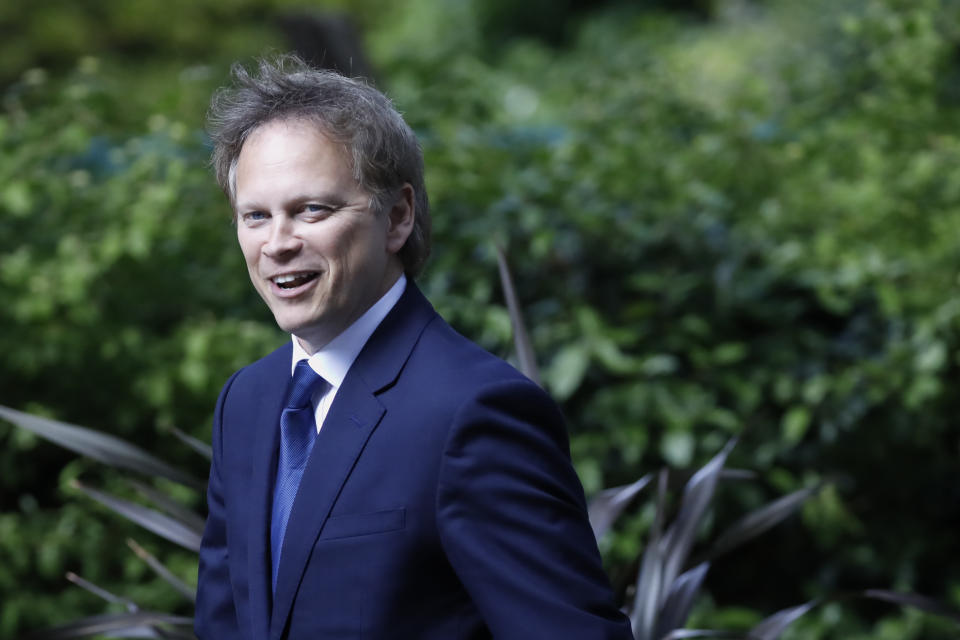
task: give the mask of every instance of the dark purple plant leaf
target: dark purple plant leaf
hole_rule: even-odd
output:
[[[90,497],[137,524],[189,550],[199,552],[202,531],[162,513],[143,506],[82,485],[76,481],[75,486]]]
[[[668,470],[662,469],[658,475],[658,487],[655,517],[641,563],[636,585],[636,592],[630,614],[632,627],[637,640],[652,640],[662,599],[663,582],[662,541],[661,535],[665,513],[666,490],[668,481]]]
[[[0,405],[0,417],[24,429],[67,449],[105,464],[134,471],[145,475],[163,477],[178,483],[201,490],[205,487],[205,483],[155,457],[142,449],[119,438],[90,429],[14,410]]]
[[[138,610],[138,606],[130,599],[116,595],[109,591],[91,582],[72,572],[67,572],[66,576],[67,580],[89,592],[103,599],[108,602],[116,604],[122,604],[128,611],[133,612]]]
[[[133,479],[127,479],[127,482],[141,495],[159,507],[165,512],[176,519],[181,521],[198,530],[202,531],[205,523],[204,519],[199,515],[175,500],[166,494],[148,485]]]
[[[742,639],[744,636],[740,633],[728,631],[712,630],[684,629],[677,629],[662,637],[661,640],[679,640],[691,638],[713,637],[716,638],[731,638]]]
[[[505,299],[509,312],[520,371],[529,378],[542,386],[534,352],[524,322],[522,312],[516,293],[508,263],[503,249],[498,245],[496,250],[499,272]]]
[[[699,592],[710,565],[704,562],[680,575],[670,587],[670,591],[659,613],[655,636],[655,638],[661,638],[685,625],[696,597]]]
[[[703,467],[695,473],[685,487],[679,510],[673,523],[664,535],[663,544],[663,580],[665,585],[671,585],[680,573],[687,560],[703,517],[714,495],[716,486],[729,453],[735,445],[737,439],[733,439]]]
[[[648,473],[633,483],[604,490],[595,495],[588,503],[588,515],[595,537],[599,540],[609,529],[626,507],[632,502],[633,498],[651,482],[653,474]]]
[[[949,618],[960,625],[960,612],[928,597],[917,594],[896,592],[887,590],[870,589],[863,592],[863,596],[896,604],[911,607],[940,616]]]
[[[192,602],[195,602],[195,590],[187,585],[177,577],[164,565],[160,561],[132,539],[128,539],[127,544],[136,555],[140,558],[163,579],[182,595]]]
[[[161,640],[167,636],[160,634],[156,627],[142,626],[138,626],[119,631],[102,634],[102,638],[131,639],[148,638],[157,640]]]
[[[204,457],[208,460],[212,460],[212,447],[208,444],[187,434],[181,430],[172,426],[171,431],[179,440]]]
[[[108,635],[112,637],[159,637],[149,626],[158,624],[187,626],[192,624],[192,618],[153,612],[138,611],[122,613],[92,616],[37,632],[29,636],[29,640],[61,640],[73,638],[84,638],[99,635]],[[139,635],[146,631],[153,635]],[[133,633],[138,635],[128,635]]]
[[[198,640],[193,632],[192,623],[186,627],[168,627],[156,626],[150,628],[156,633],[156,637],[162,640]],[[108,634],[108,637],[121,637]]]
[[[743,469],[737,469],[725,468],[721,471],[720,478],[721,480],[742,481],[754,479],[759,475],[754,471]]]
[[[766,618],[747,633],[747,640],[778,640],[781,634],[794,622],[822,602],[818,599],[799,605],[781,610]]]
[[[735,548],[772,528],[794,513],[817,489],[812,487],[795,491],[749,513],[737,521],[719,536],[710,552],[710,558],[714,558]]]

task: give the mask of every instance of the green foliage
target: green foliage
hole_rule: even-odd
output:
[[[181,424],[200,434],[224,376],[283,339],[261,313],[243,280],[227,276],[245,271],[232,237],[228,211],[205,169],[206,149],[199,131],[160,114],[143,114],[137,134],[123,136],[114,129],[115,115],[126,110],[124,95],[88,60],[70,78],[49,80],[33,71],[7,90],[0,126],[0,217],[4,222],[0,242],[0,349],[5,357],[0,379],[4,400],[25,407],[48,407],[47,412],[127,436],[145,448],[184,455],[173,439],[157,437],[162,429]],[[69,596],[69,605],[50,600],[35,604],[37,592],[57,593],[65,589],[64,570],[90,566],[91,559],[105,559],[84,576],[110,586],[117,584],[121,559],[116,553],[133,527],[104,528],[96,519],[104,512],[73,513],[76,537],[57,533],[63,524],[53,510],[60,502],[56,470],[65,464],[63,455],[4,429],[0,433],[4,517],[19,523],[20,535],[3,538],[0,557],[18,559],[7,563],[10,583],[17,585],[0,612],[0,636],[76,616],[77,595]],[[203,459],[191,460],[194,476],[205,476]],[[89,612],[99,604],[91,597],[84,608]],[[194,491],[189,500],[199,507],[200,495]],[[191,564],[183,579],[193,580]]]
[[[217,1],[169,0],[136,0],[132,2],[109,0],[91,0],[81,3],[65,3],[54,0],[7,0],[0,9],[0,27],[6,35],[0,65],[0,85],[13,80],[25,69],[36,66],[62,71],[70,69],[78,57],[107,55],[134,65],[141,74],[144,64],[167,69],[195,65],[198,60],[208,65],[214,59],[221,64],[284,44],[278,34],[278,17],[282,12],[303,10],[303,3],[296,0],[221,0]],[[350,10],[365,23],[390,5],[383,0],[325,0],[326,10]],[[134,83],[140,84],[146,79],[141,75]]]
[[[850,2],[846,3],[781,3],[760,14],[692,28],[671,18],[621,10],[584,23],[575,48],[557,54],[529,41],[506,47],[496,65],[466,57],[421,74],[416,51],[389,69],[400,104],[425,133],[438,238],[466,238],[473,262],[458,244],[439,243],[427,283],[449,317],[502,353],[507,339],[492,334],[484,307],[500,295],[480,284],[492,268],[491,238],[507,244],[535,345],[549,389],[562,399],[573,430],[573,453],[588,491],[624,482],[661,461],[689,465],[744,428],[751,459],[734,463],[759,469],[786,492],[820,479],[832,482],[805,517],[811,536],[784,531],[748,567],[778,557],[831,551],[828,569],[762,584],[756,571],[717,572],[717,591],[733,603],[745,589],[767,610],[802,600],[810,590],[888,583],[938,594],[956,571],[948,532],[957,521],[956,379],[957,375],[957,124],[956,85],[957,5],[953,3]],[[614,546],[614,566],[635,557],[637,543]],[[752,496],[745,490],[733,500],[748,504]]]
[[[753,469],[782,494],[823,482],[826,488],[803,509],[803,527],[773,532],[713,568],[706,584],[714,599],[693,611],[699,626],[791,605],[827,591],[874,586],[926,593],[960,605],[959,567],[952,532],[960,520],[956,425],[960,322],[957,268],[960,224],[960,69],[953,54],[960,43],[960,6],[953,0],[883,0],[712,2],[709,21],[620,2],[568,23],[564,47],[483,30],[483,3],[418,0],[400,4],[368,0],[354,5],[382,83],[417,130],[425,147],[437,246],[421,285],[457,328],[499,354],[510,354],[510,320],[496,283],[496,243],[505,246],[545,382],[569,416],[574,459],[588,492],[631,481],[644,469],[700,464],[733,434],[745,433],[731,464]],[[0,18],[22,25],[0,58],[7,64],[0,127],[0,403],[108,430],[173,460],[185,454],[163,430],[176,425],[203,439],[218,387],[230,372],[283,340],[246,282],[225,204],[206,169],[201,120],[209,91],[225,79],[226,60],[283,44],[266,19],[287,2],[162,3],[174,20],[154,20],[158,3],[102,3],[100,14],[61,3],[5,3]],[[123,527],[108,526],[71,502],[62,518],[55,510],[72,491],[55,473],[68,459],[58,451],[0,424],[0,567],[0,636],[100,610],[100,602],[62,583],[67,568],[109,585],[129,560]],[[826,606],[797,623],[805,637],[950,637],[930,624],[886,609]],[[618,526],[605,559],[614,570],[634,558],[654,516],[648,509]],[[766,497],[746,485],[721,495],[721,515],[756,508]],[[116,478],[82,463],[69,463],[69,472],[120,490]],[[167,549],[183,580],[194,580],[188,560]],[[137,588],[167,593],[145,569]],[[784,567],[784,579],[766,581],[758,567]],[[198,457],[186,463],[199,476],[205,463]]]

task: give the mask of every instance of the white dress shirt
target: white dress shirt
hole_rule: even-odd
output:
[[[318,434],[338,390],[351,366],[370,337],[404,292],[406,285],[406,277],[402,273],[400,278],[383,296],[349,327],[311,356],[304,350],[296,336],[292,336],[293,348],[291,375],[298,362],[306,359],[313,370],[330,384],[326,388],[314,393],[311,401],[315,411],[315,421]]]

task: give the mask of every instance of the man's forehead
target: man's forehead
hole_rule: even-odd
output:
[[[230,172],[234,213],[242,210],[263,208],[271,202],[275,205],[281,195],[286,207],[318,199],[333,204],[342,204],[359,195],[371,196],[354,175],[352,159],[342,145],[334,141],[312,122],[299,119],[269,121],[250,133]]]
[[[324,129],[311,120],[304,118],[288,118],[268,121],[251,130],[244,141],[238,154],[230,168],[230,181],[235,191],[241,166],[251,162],[263,166],[283,163],[291,160],[295,154],[334,154],[352,170],[353,164],[351,154],[345,145],[331,137]]]
[[[346,154],[347,150],[346,145],[330,133],[317,119],[306,116],[286,116],[265,121],[252,128],[247,135],[241,147],[240,155],[252,140],[267,137],[281,136],[291,134],[316,136],[326,144],[336,148],[340,152]]]

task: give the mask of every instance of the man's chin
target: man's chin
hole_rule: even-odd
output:
[[[326,334],[318,322],[314,319],[307,320],[302,318],[293,318],[275,315],[274,316],[278,326],[283,332],[290,334],[296,337],[305,350],[311,353],[330,340],[333,336],[323,338]]]
[[[301,330],[309,324],[305,319],[296,317],[292,314],[274,311],[273,314],[274,319],[278,327],[283,331],[287,333],[295,333],[300,330]]]
[[[286,333],[289,333],[298,336],[305,335],[309,332],[311,323],[301,320],[293,319],[285,317],[280,317],[276,315],[274,317],[279,328]]]

